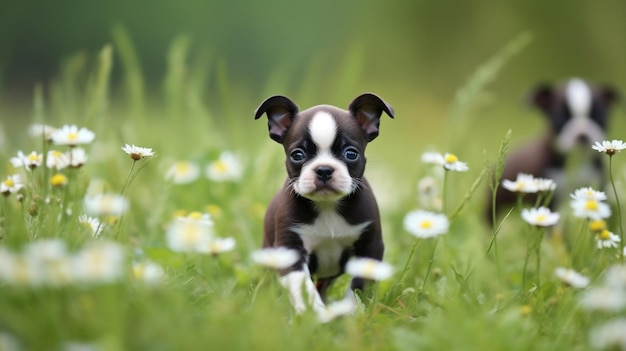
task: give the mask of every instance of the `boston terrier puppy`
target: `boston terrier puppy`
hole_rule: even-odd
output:
[[[393,108],[375,94],[366,93],[355,98],[346,110],[327,105],[320,105],[301,111],[293,101],[284,96],[274,96],[267,99],[256,109],[255,120],[267,113],[270,138],[283,145],[286,157],[287,180],[269,204],[265,217],[263,247],[284,247],[297,251],[300,256],[298,261],[289,268],[279,271],[281,284],[289,290],[291,302],[298,313],[305,311],[308,302],[317,313],[323,311],[326,291],[332,282],[343,273],[346,262],[351,256],[364,257],[382,260],[384,248],[378,207],[371,188],[364,176],[366,161],[364,153],[367,144],[378,136],[380,119],[383,112],[394,118]],[[362,289],[365,283],[362,278],[354,278],[346,295],[351,295],[353,290]],[[303,297],[303,286],[308,296],[306,303]],[[313,283],[312,277],[316,277],[317,283]]]
[[[562,201],[577,188],[587,186],[603,189],[605,181],[603,155],[590,148],[594,143],[605,139],[609,110],[618,97],[614,88],[604,85],[594,86],[578,78],[573,78],[561,85],[553,86],[546,84],[538,86],[530,95],[530,103],[540,109],[547,118],[548,128],[540,137],[512,152],[505,163],[502,179],[515,180],[519,173],[526,173],[535,177],[553,179],[557,185],[551,206],[555,207],[558,201]],[[496,208],[511,207],[518,195],[499,186],[496,196]],[[491,197],[489,195],[487,209],[488,218],[491,222]]]

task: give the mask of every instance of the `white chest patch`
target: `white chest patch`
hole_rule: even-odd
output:
[[[370,221],[355,225],[351,225],[342,217],[333,210],[322,211],[314,222],[309,225],[298,225],[290,228],[300,236],[308,253],[315,253],[318,265],[316,273],[320,277],[330,277],[338,274],[340,270],[339,263],[341,255],[345,248],[350,246],[356,241],[367,226],[371,223]]]

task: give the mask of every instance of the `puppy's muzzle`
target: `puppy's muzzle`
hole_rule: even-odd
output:
[[[320,166],[315,169],[315,172],[318,180],[324,184],[331,180],[334,172],[334,168],[330,166]]]

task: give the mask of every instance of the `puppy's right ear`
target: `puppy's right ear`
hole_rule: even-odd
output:
[[[268,119],[268,126],[270,138],[281,144],[285,134],[289,128],[295,116],[299,110],[297,105],[287,97],[278,95],[267,98],[257,109],[255,113],[255,119],[259,118],[266,112]]]
[[[552,108],[555,96],[554,90],[552,86],[548,84],[541,84],[531,91],[528,98],[529,103],[534,106],[537,107],[547,114],[551,113]]]

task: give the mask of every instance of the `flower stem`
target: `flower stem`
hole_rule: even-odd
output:
[[[435,237],[434,243],[432,246],[432,251],[431,255],[429,259],[428,265],[426,273],[421,290],[422,291],[424,291],[426,285],[430,275],[434,261],[434,258],[439,238],[440,237]]]
[[[609,176],[610,180],[613,190],[617,207],[618,215],[618,220],[620,232],[620,252],[619,254],[620,258],[620,262],[623,263],[624,261],[624,236],[622,222],[622,216],[621,207],[617,191],[613,177],[612,170],[612,154],[609,157]]]
[[[137,161],[133,161],[132,165],[125,182],[120,193],[120,195],[123,195],[126,189],[130,182],[131,176],[135,166],[136,162]]]
[[[446,170],[445,169],[444,174],[442,189],[442,211],[445,215],[447,212],[447,183],[448,171]]]
[[[399,276],[394,285],[390,290],[391,291],[395,291],[395,290],[399,285],[403,283],[405,277],[409,269],[410,264],[418,246],[424,240],[416,239],[413,244],[407,260]]]

